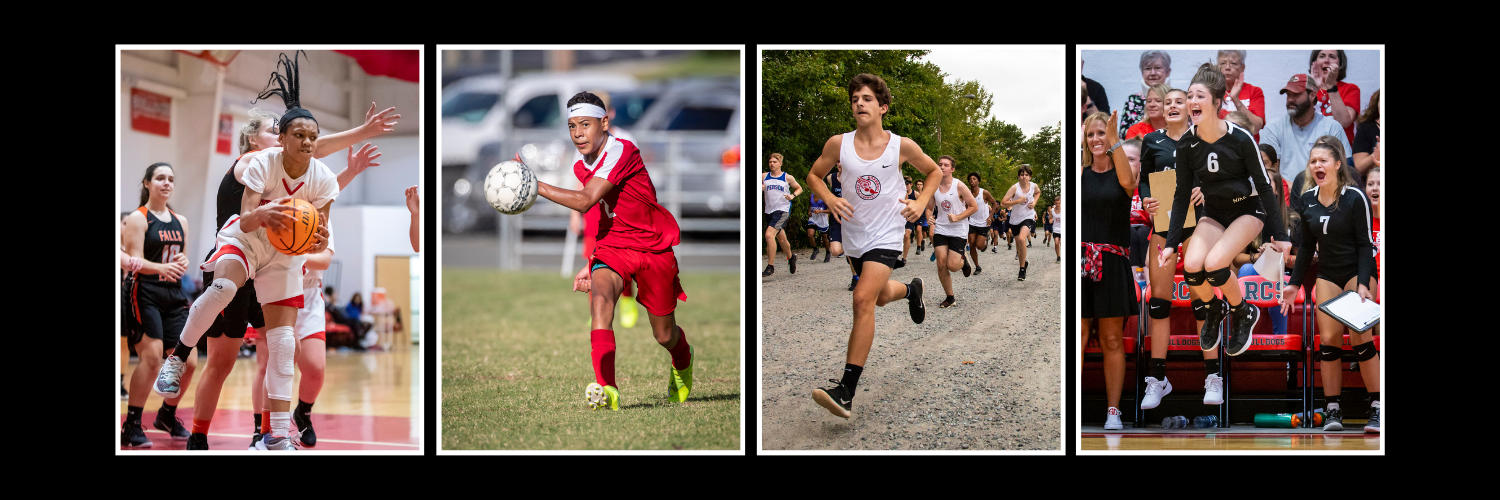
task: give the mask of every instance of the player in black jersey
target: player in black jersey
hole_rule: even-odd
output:
[[[1207,301],[1213,298],[1213,288],[1218,287],[1226,300],[1231,321],[1230,333],[1224,339],[1226,351],[1231,356],[1243,353],[1251,343],[1251,332],[1260,315],[1259,310],[1245,302],[1232,267],[1232,259],[1259,234],[1265,233],[1267,244],[1276,246],[1284,254],[1289,247],[1282,224],[1280,203],[1274,197],[1254,139],[1248,131],[1218,118],[1217,113],[1226,90],[1224,77],[1216,65],[1207,63],[1200,67],[1187,91],[1187,112],[1194,121],[1177,145],[1177,179],[1168,234],[1157,264],[1164,267],[1174,258],[1176,247],[1185,237],[1183,226],[1194,180],[1199,182],[1205,203],[1194,233],[1194,243],[1188,246],[1183,257],[1185,281],[1195,297]],[[1205,345],[1216,345],[1225,307],[1210,303],[1199,339]]]
[[[121,446],[148,447],[153,443],[145,437],[141,422],[143,408],[150,393],[155,373],[161,367],[164,352],[177,344],[187,317],[189,301],[180,284],[189,262],[183,251],[188,223],[167,205],[176,183],[172,165],[162,162],[148,166],[142,184],[139,208],[128,215],[120,236],[127,255],[142,259],[141,267],[136,271],[134,285],[129,294],[129,312],[140,326],[131,331],[129,341],[135,348],[140,360],[132,376],[126,419],[122,427]],[[156,415],[153,427],[167,432],[173,440],[186,440],[190,433],[175,415],[180,396],[166,399]],[[196,367],[196,359],[189,359],[185,365],[179,366],[181,386],[188,386]]]
[[[225,380],[232,369],[248,325],[257,328],[257,338],[265,339],[265,322],[252,279],[247,279],[205,333],[209,339],[208,360],[195,396],[193,431],[186,449],[207,449],[207,433]],[[240,213],[244,188],[242,177],[253,153],[280,145],[277,114],[253,108],[249,113],[250,121],[239,131],[238,146],[241,155],[223,175],[216,196],[216,227],[222,227],[234,216]],[[366,122],[357,128],[321,137],[318,141],[314,156],[321,159],[362,141],[392,131],[400,118],[393,107],[377,112],[373,102],[367,111]],[[369,161],[379,156],[369,144],[351,156],[346,169],[337,175],[340,186],[344,186],[367,167],[380,165]],[[190,359],[193,345],[182,344],[172,354],[177,359]],[[257,407],[253,442],[259,441],[263,418]],[[252,386],[252,396],[258,403],[264,393],[264,385]],[[215,278],[213,271],[205,271],[204,283],[214,282]],[[267,357],[257,354],[258,359]]]
[[[1375,266],[1375,249],[1371,231],[1371,211],[1369,202],[1343,165],[1346,157],[1337,138],[1331,141],[1317,140],[1309,153],[1308,178],[1316,180],[1316,187],[1300,195],[1296,201],[1303,210],[1300,255],[1307,256],[1317,251],[1319,266],[1315,287],[1317,302],[1322,303],[1347,290],[1355,291],[1363,300],[1372,300],[1370,282]],[[1379,354],[1373,343],[1373,331],[1355,332],[1319,309],[1317,313],[1323,386],[1327,403],[1324,431],[1343,430],[1340,400],[1342,377],[1341,362],[1343,335],[1347,332],[1359,362],[1360,375],[1373,400],[1371,420],[1373,427],[1367,426],[1367,432],[1379,432],[1380,387]],[[1299,259],[1281,296],[1282,312],[1287,312],[1295,299],[1296,291],[1304,282],[1308,259]]]

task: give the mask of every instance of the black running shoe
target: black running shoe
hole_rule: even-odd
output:
[[[908,286],[909,290],[908,297],[910,313],[914,323],[921,324],[925,318],[925,306],[922,300],[923,282],[920,278],[914,278]]]
[[[813,399],[821,406],[828,410],[834,415],[847,419],[851,417],[852,401],[852,394],[847,394],[840,381],[835,379],[829,379],[836,386],[828,388],[818,388],[813,391]]]
[[[1259,308],[1243,301],[1238,313],[1231,313],[1230,326],[1230,331],[1225,340],[1226,355],[1235,356],[1243,353],[1251,345],[1253,338],[1252,330],[1260,317]]]
[[[858,282],[858,276],[852,276],[851,278],[851,282],[847,290],[852,292],[855,288]]]
[[[766,277],[771,276],[774,272],[774,266],[768,265],[765,269],[762,274],[762,277]]]
[[[788,259],[789,269],[789,274],[795,274],[796,270],[796,255],[794,254]]]
[[[1379,418],[1381,403],[1379,400],[1372,403],[1370,416],[1367,423],[1364,428],[1364,432],[1377,434],[1381,432]]]
[[[820,249],[814,248],[812,252],[809,257],[809,260],[816,260],[816,257]]]
[[[1026,281],[1026,272],[1029,267],[1029,259],[1026,264],[1021,267],[1018,274],[1018,281]]]
[[[973,275],[977,275],[981,273],[982,271],[982,267],[975,265]]]
[[[162,411],[158,410],[153,426],[155,429],[165,431],[175,440],[179,441],[188,439],[190,432],[183,424],[181,420],[175,416],[175,412]]]
[[[952,306],[955,302],[955,297],[949,294],[944,301],[939,304],[940,308],[947,308]]]
[[[205,434],[194,433],[189,436],[186,448],[188,450],[209,450]]]
[[[1342,420],[1342,413],[1340,408],[1335,408],[1326,410],[1325,409],[1324,418],[1324,422],[1323,431],[1343,431]]]
[[[1222,334],[1221,329],[1223,317],[1225,316],[1227,307],[1226,303],[1219,299],[1215,299],[1198,307],[1207,308],[1204,324],[1200,332],[1200,347],[1205,351],[1210,351],[1218,347]]]
[[[967,277],[971,276],[972,270],[970,265],[967,261],[966,256],[965,258],[961,252],[961,258],[963,261],[962,269],[961,269],[963,277]]]
[[[831,251],[826,251],[825,249],[823,262],[826,263],[830,261],[831,253]]]
[[[144,434],[142,426],[138,423],[124,422],[122,426],[121,440],[120,445],[135,448],[151,447],[152,443]]]
[[[309,414],[301,414],[294,412],[292,418],[298,430],[294,440],[294,443],[301,447],[311,448],[316,446],[316,437],[313,426],[311,422]]]
[[[263,438],[263,434],[259,433],[254,433],[252,436],[252,440],[248,447],[248,451],[253,451],[257,450],[256,444]]]

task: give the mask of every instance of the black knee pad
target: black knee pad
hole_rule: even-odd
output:
[[[1191,299],[1191,304],[1195,318],[1199,321],[1206,321],[1208,313],[1209,303],[1195,298]]]
[[[1205,280],[1207,274],[1203,271],[1193,272],[1184,270],[1184,280],[1187,285],[1194,287],[1201,285]]]
[[[1218,287],[1227,283],[1231,276],[1231,272],[1228,266],[1217,270],[1205,272],[1206,280],[1211,286]]]
[[[1337,346],[1320,345],[1319,358],[1322,361],[1339,361],[1343,352],[1341,347]]]
[[[1367,361],[1378,355],[1378,351],[1373,344],[1373,341],[1354,346],[1354,350],[1359,361]]]
[[[1171,303],[1168,299],[1152,298],[1148,302],[1148,313],[1151,318],[1156,319],[1164,319],[1170,317],[1171,307]]]

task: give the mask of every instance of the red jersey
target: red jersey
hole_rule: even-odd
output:
[[[1137,137],[1142,137],[1156,130],[1148,118],[1135,124],[1128,128],[1125,139],[1128,140]]]
[[[613,185],[596,204],[584,213],[585,233],[593,236],[597,246],[652,252],[666,251],[680,243],[680,230],[674,216],[658,203],[655,188],[641,158],[640,152],[632,142],[610,135],[606,140],[600,153],[593,164],[586,164],[582,155],[578,153],[574,166],[575,174],[582,185],[586,185],[593,176],[605,179]]]
[[[1234,102],[1226,91],[1222,106],[1219,112],[1219,118],[1224,119],[1231,111],[1231,105],[1236,109],[1244,109],[1253,115],[1261,119],[1263,126],[1266,122],[1264,95],[1263,90],[1246,82],[1242,84],[1239,102]],[[1258,131],[1253,137],[1259,143]]]
[[[1338,95],[1346,106],[1353,110],[1356,117],[1356,122],[1361,109],[1360,104],[1360,90],[1358,86],[1350,83],[1341,82],[1337,82],[1336,87],[1338,91]],[[1326,93],[1324,99],[1314,103],[1314,110],[1324,116],[1332,117],[1332,107],[1326,100]],[[1343,128],[1346,134],[1346,138],[1352,143],[1354,136],[1354,127],[1355,123],[1351,122],[1349,126]]]
[[[1150,217],[1148,212],[1144,210],[1142,200],[1139,194],[1139,188],[1133,195],[1130,216],[1130,222],[1133,226],[1137,224],[1144,225],[1151,225]]]

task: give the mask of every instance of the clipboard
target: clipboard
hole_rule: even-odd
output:
[[[1171,215],[1171,209],[1175,195],[1176,179],[1176,170],[1164,170],[1148,174],[1148,181],[1153,197],[1157,199],[1161,207],[1166,207],[1165,213],[1158,209],[1158,216],[1154,217],[1154,232],[1165,232],[1169,230]],[[1194,206],[1188,203],[1188,211],[1183,228],[1194,227],[1197,219]]]
[[[1360,332],[1367,331],[1380,321],[1380,309],[1379,304],[1372,300],[1362,302],[1360,296],[1353,290],[1343,292],[1332,299],[1318,305],[1318,309],[1339,321],[1353,330]]]

